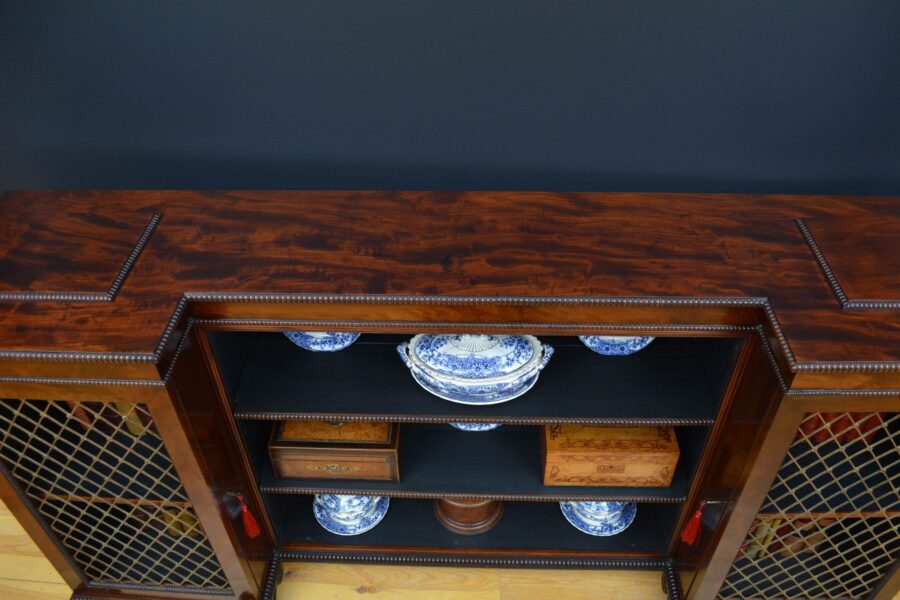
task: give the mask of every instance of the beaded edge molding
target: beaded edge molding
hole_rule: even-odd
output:
[[[569,305],[656,306],[712,306],[728,308],[757,307],[763,310],[792,372],[880,372],[900,370],[900,361],[884,362],[858,361],[797,363],[768,299],[762,298],[694,298],[658,297],[623,298],[611,297],[588,297],[578,298],[544,297],[421,296],[284,294],[239,294],[208,292],[186,292],[179,301],[165,328],[154,352],[137,354],[96,352],[0,351],[0,359],[51,361],[137,363],[159,363],[172,337],[182,322],[190,302],[208,302],[217,301],[259,303],[263,302],[292,303],[442,304]],[[368,321],[195,318],[188,316],[174,354],[161,381],[166,382],[193,324],[224,324],[239,327],[265,326],[288,327],[389,327],[399,329],[432,328],[446,326],[466,330],[478,328],[506,329],[534,327],[553,330],[632,330],[646,333],[661,332],[729,332],[742,333],[760,326],[716,324],[633,324],[471,323],[419,321]],[[769,347],[768,339],[763,338],[765,345]]]
[[[218,589],[214,588],[201,588],[164,585],[147,585],[132,583],[100,582],[92,581],[84,585],[84,592],[73,594],[70,600],[96,600],[96,596],[89,595],[90,590],[104,591],[109,590],[134,591],[146,593],[173,593],[196,596],[234,597],[233,591],[229,588]]]
[[[867,300],[854,300],[849,298],[840,283],[809,228],[802,218],[795,218],[795,223],[819,266],[841,309],[847,311],[890,310],[900,309],[900,300],[873,299]]]
[[[427,555],[399,552],[388,554],[372,555],[356,551],[338,552],[293,550],[277,552],[280,561],[317,562],[356,562],[407,565],[449,565],[499,567],[548,567],[625,569],[640,570],[664,570],[671,564],[668,559],[616,558],[600,558],[566,557],[555,558],[520,556],[510,557],[486,556]]]
[[[163,215],[159,213],[154,213],[118,272],[115,276],[112,283],[106,292],[61,292],[57,291],[15,292],[0,292],[0,301],[29,302],[80,302],[95,303],[112,302],[117,296],[123,285],[156,229]]]
[[[653,496],[611,496],[602,494],[577,496],[562,494],[500,494],[445,492],[394,491],[371,489],[353,489],[353,493],[359,495],[377,496],[381,495],[395,498],[416,499],[463,498],[507,501],[514,502],[518,501],[535,502],[545,501],[549,502],[596,501],[639,502],[659,504],[680,504],[688,499],[684,496],[673,497]],[[300,487],[260,486],[260,492],[291,495],[336,494],[347,493],[347,487]]]
[[[714,419],[662,418],[658,419],[646,418],[554,417],[481,417],[442,415],[406,415],[382,413],[378,414],[352,415],[336,413],[327,413],[305,412],[301,413],[261,411],[243,412],[238,411],[234,413],[236,419],[250,421],[284,421],[288,420],[339,421],[349,421],[431,424],[464,423],[483,423],[487,418],[493,423],[509,425],[574,424],[585,425],[628,426],[709,426],[714,424]]]
[[[158,359],[167,345],[169,336],[174,332],[188,302],[293,303],[433,304],[456,305],[489,304],[512,305],[597,305],[620,306],[710,306],[728,308],[756,307],[762,308],[792,372],[869,371],[889,371],[900,370],[900,362],[877,362],[863,361],[798,363],[767,298],[756,297],[694,298],[668,297],[584,297],[574,298],[547,296],[442,296],[364,295],[272,294],[239,294],[208,292],[186,292],[166,328],[154,354]],[[445,324],[457,327],[476,327],[519,328],[538,325],[543,328],[576,329],[656,331],[741,331],[753,326],[714,324],[540,324],[518,323],[514,324],[381,321],[322,321],[247,319],[200,319],[196,322],[239,324],[270,324],[288,326],[320,326],[337,325],[351,327],[356,324],[371,326],[388,325],[396,328],[426,325],[431,328]]]

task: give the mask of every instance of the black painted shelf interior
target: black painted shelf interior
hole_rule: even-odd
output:
[[[540,431],[539,427],[503,426],[493,431],[476,433],[459,431],[448,425],[401,424],[399,450],[400,482],[338,480],[328,479],[277,479],[272,470],[266,446],[272,422],[247,421],[241,426],[261,490],[265,492],[290,494],[299,491],[339,490],[350,493],[366,490],[390,496],[401,492],[414,493],[427,497],[437,497],[448,494],[480,494],[499,497],[520,495],[585,499],[641,498],[645,501],[684,502],[709,429],[702,427],[686,427],[677,429],[681,455],[671,487],[622,487],[544,486],[542,482],[543,467],[540,451]]]
[[[503,515],[495,528],[481,535],[469,536],[455,534],[445,529],[433,515],[433,500],[392,499],[384,520],[371,530],[357,536],[341,536],[330,533],[321,527],[313,516],[311,496],[281,496],[266,494],[265,498],[272,516],[279,543],[283,548],[300,547],[304,544],[332,544],[340,546],[389,546],[399,548],[435,548],[582,551],[665,555],[681,505],[659,504],[639,504],[634,522],[630,527],[618,535],[607,537],[591,536],[576,529],[565,520],[557,503],[541,502],[505,502]]]
[[[661,424],[687,419],[702,424],[712,424],[740,342],[738,338],[660,338],[635,355],[608,358],[590,351],[575,337],[540,337],[557,351],[531,391],[513,401],[489,406],[470,406],[444,401],[419,387],[397,355],[395,345],[411,336],[379,334],[364,335],[347,349],[332,353],[310,352],[295,346],[280,333],[215,332],[210,336],[238,419],[313,417],[317,415],[353,415],[390,416],[399,421],[424,417],[452,421],[454,417],[492,419],[557,419],[602,418],[626,422],[631,418]]]

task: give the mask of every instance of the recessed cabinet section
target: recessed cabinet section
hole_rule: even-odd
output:
[[[611,537],[594,537],[578,531],[565,520],[557,502],[506,502],[500,522],[486,533],[470,536],[450,532],[434,517],[432,500],[392,498],[385,519],[371,530],[356,536],[339,536],[324,530],[313,517],[312,500],[309,496],[285,496],[274,495],[266,499],[280,545],[286,549],[301,548],[305,545],[332,545],[339,549],[351,549],[356,546],[470,550],[484,548],[508,551],[525,550],[627,554],[638,556],[664,556],[680,509],[678,505],[648,503],[639,503],[634,521],[624,532]]]
[[[471,406],[444,401],[419,388],[398,356],[395,347],[412,335],[365,334],[349,347],[337,352],[310,352],[297,347],[279,333],[209,332],[210,340],[237,419],[302,418],[342,415],[404,422],[409,421],[488,418],[512,422],[544,422],[587,421],[627,423],[637,421],[662,424],[713,424],[742,338],[659,338],[635,355],[614,357],[599,355],[583,345],[576,337],[538,336],[554,347],[555,353],[533,388],[519,398],[496,405]]]
[[[576,336],[538,336],[556,350],[534,387],[520,397],[495,405],[471,406],[445,401],[420,388],[398,356],[395,348],[413,334],[364,334],[353,345],[336,352],[313,352],[297,347],[279,332],[206,331],[240,441],[279,546],[284,550],[325,546],[348,550],[354,547],[431,548],[453,552],[480,548],[501,552],[552,550],[597,555],[667,556],[700,468],[743,338],[658,338],[644,350],[628,356],[602,356],[585,347]],[[563,423],[629,426],[664,426],[675,435],[680,452],[671,485],[655,487],[544,485],[544,465],[541,449],[542,426]],[[278,477],[271,461],[269,442],[285,420],[328,420],[336,424],[342,420],[396,423],[399,430],[399,481]],[[356,536],[339,536],[324,530],[312,516],[312,493],[339,493],[390,497],[389,512],[375,528]],[[605,500],[638,502],[636,516],[627,530],[607,538],[581,533],[564,519],[559,501]],[[442,498],[491,498],[506,502],[498,525],[479,535],[465,536],[446,530],[434,515],[434,500]],[[449,424],[456,421],[503,423],[498,429],[482,432],[462,432]]]

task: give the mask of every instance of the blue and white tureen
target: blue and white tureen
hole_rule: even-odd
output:
[[[283,334],[295,344],[310,351],[330,352],[337,351],[345,348],[355,342],[361,333],[333,332],[293,331],[285,331]]]
[[[617,356],[630,355],[643,349],[649,345],[655,338],[651,336],[579,336],[579,339],[590,349],[602,355]]]
[[[413,377],[424,389],[441,398],[462,404],[481,405],[502,403],[524,394],[536,383],[540,371],[545,367],[553,353],[552,347],[542,344],[533,336],[457,334],[420,334],[398,347],[399,354],[411,371]]]

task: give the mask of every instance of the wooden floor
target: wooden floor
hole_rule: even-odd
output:
[[[365,599],[369,593],[379,600],[408,600],[426,598],[430,600],[492,600],[547,599],[584,600],[600,598],[614,598],[618,600],[664,600],[660,585],[660,574],[656,572],[633,572],[558,570],[474,569],[423,567],[402,567],[297,563],[286,565],[284,581],[279,588],[279,600],[317,599],[322,600]],[[71,591],[6,508],[0,502],[0,600],[68,600]]]
[[[278,599],[361,600],[372,594],[372,598],[398,600],[509,600],[536,599],[595,600],[599,598],[614,598],[618,600],[664,600],[658,572],[639,572],[500,569],[469,569],[446,567],[402,567],[320,564],[293,564],[286,567],[284,580],[279,589]]]
[[[35,545],[6,507],[0,502],[0,598],[14,600],[60,600],[69,598],[71,591],[49,562]]]

